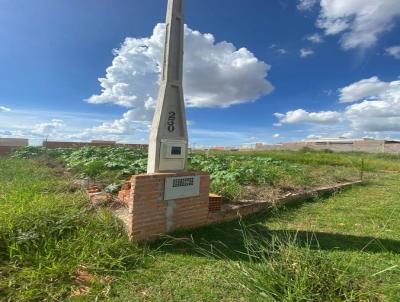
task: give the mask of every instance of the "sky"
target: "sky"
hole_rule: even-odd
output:
[[[191,146],[239,146],[259,142],[270,143],[326,137],[359,138],[363,137],[400,139],[400,0],[185,0],[185,24],[184,90]],[[166,0],[56,0],[0,0],[0,137],[27,137],[33,145],[45,140],[87,141],[94,139],[116,140],[120,142],[146,143],[157,96],[165,30]]]

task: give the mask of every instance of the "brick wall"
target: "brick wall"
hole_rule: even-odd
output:
[[[259,147],[258,151],[259,150],[283,150],[298,151],[306,147],[316,150],[331,150],[337,152],[356,152],[379,153],[400,153],[400,143],[396,142],[385,142],[382,140],[371,140],[359,141],[355,140],[355,141],[346,143],[332,142],[288,142],[273,146],[273,145],[264,147],[264,148]]]
[[[128,223],[128,230],[130,237],[136,241],[141,241],[155,239],[158,235],[168,233],[174,230],[191,228],[207,224],[208,214],[209,175],[201,172],[183,172],[179,173],[164,173],[136,175],[132,177],[128,196],[125,201],[128,205],[130,220]],[[181,177],[184,176],[200,176],[200,196],[164,201],[164,186],[166,177]]]
[[[0,147],[0,157],[2,157],[10,155],[17,149],[20,147],[1,146]]]
[[[148,145],[142,144],[118,144],[110,142],[109,143],[105,142],[71,142],[51,141],[44,141],[42,146],[50,149],[63,148],[80,148],[88,146],[106,146],[125,147],[135,149],[143,149],[147,150]]]
[[[29,139],[13,138],[0,138],[0,146],[13,147],[21,147],[28,146],[29,141],[27,140]]]

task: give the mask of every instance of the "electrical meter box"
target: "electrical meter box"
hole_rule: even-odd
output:
[[[183,198],[199,196],[200,194],[200,176],[186,176],[182,177],[167,177],[165,180],[165,185],[164,200],[170,200]]]
[[[160,157],[159,166],[160,171],[176,171],[185,169],[186,161],[187,145],[187,141],[183,140],[179,140],[161,139]]]

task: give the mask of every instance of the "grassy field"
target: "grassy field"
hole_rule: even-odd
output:
[[[167,238],[156,243],[140,246],[128,242],[120,224],[104,209],[88,209],[86,196],[65,176],[32,160],[14,159],[1,159],[0,164],[0,301],[259,301],[400,301],[400,194],[400,178],[397,172],[381,173],[366,183],[322,199],[301,203],[269,213],[260,214],[241,221],[174,234],[174,238]],[[264,156],[318,167],[329,166],[331,171],[338,167],[346,167],[352,159],[355,163],[361,154],[301,153],[268,153]],[[399,158],[363,155],[366,159],[366,169],[375,173],[379,170],[400,171]]]
[[[359,179],[362,168],[365,176],[380,169],[387,169],[400,170],[398,163],[395,158],[391,159],[383,159],[373,156],[351,153],[338,155],[326,152],[311,152],[306,150],[302,152],[258,152],[254,153],[230,152],[194,152],[189,155],[188,164],[190,170],[209,172],[211,179],[211,191],[222,196],[228,201],[234,201],[246,199],[270,199],[286,193],[324,185],[329,185]],[[147,163],[147,155],[145,150],[135,150],[127,148],[109,147],[87,147],[79,149],[49,149],[38,147],[27,147],[17,151],[13,158],[39,160],[45,165],[55,166],[62,165],[78,178],[86,179],[96,183],[110,193],[116,193],[120,187],[131,175],[146,172]]]

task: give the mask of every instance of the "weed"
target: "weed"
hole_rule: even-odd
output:
[[[378,296],[369,290],[370,281],[358,272],[350,269],[347,261],[333,260],[319,248],[318,240],[313,234],[309,234],[307,240],[298,238],[296,234],[289,233],[275,234],[264,230],[260,231],[256,226],[247,226],[242,223],[237,231],[241,234],[244,249],[240,252],[239,261],[232,262],[224,251],[227,247],[220,243],[198,245],[194,241],[191,246],[199,253],[207,257],[219,259],[225,262],[238,285],[257,300],[268,301],[284,301],[291,302],[306,301],[315,302],[338,301],[375,301]]]
[[[146,251],[129,242],[119,222],[107,211],[88,211],[84,206],[87,202],[86,197],[80,192],[61,192],[57,188],[65,183],[46,168],[38,166],[35,162],[27,161],[8,160],[0,162],[0,181],[1,185],[0,208],[0,270],[4,276],[0,274],[0,292],[5,299],[11,301],[30,301],[59,300],[68,297],[75,286],[74,277],[78,268],[83,265],[99,280],[107,276],[121,276],[144,265],[146,258]]]
[[[311,301],[315,302],[336,301],[370,301],[371,295],[368,291],[367,281],[362,278],[355,272],[351,272],[346,263],[341,261],[334,261],[319,249],[310,247],[318,244],[317,239],[310,234],[310,241],[305,243],[298,240],[297,235],[287,234],[280,236],[274,235],[267,237],[245,228],[243,232],[247,261],[242,261],[232,266],[239,283],[245,289],[270,301]]]

